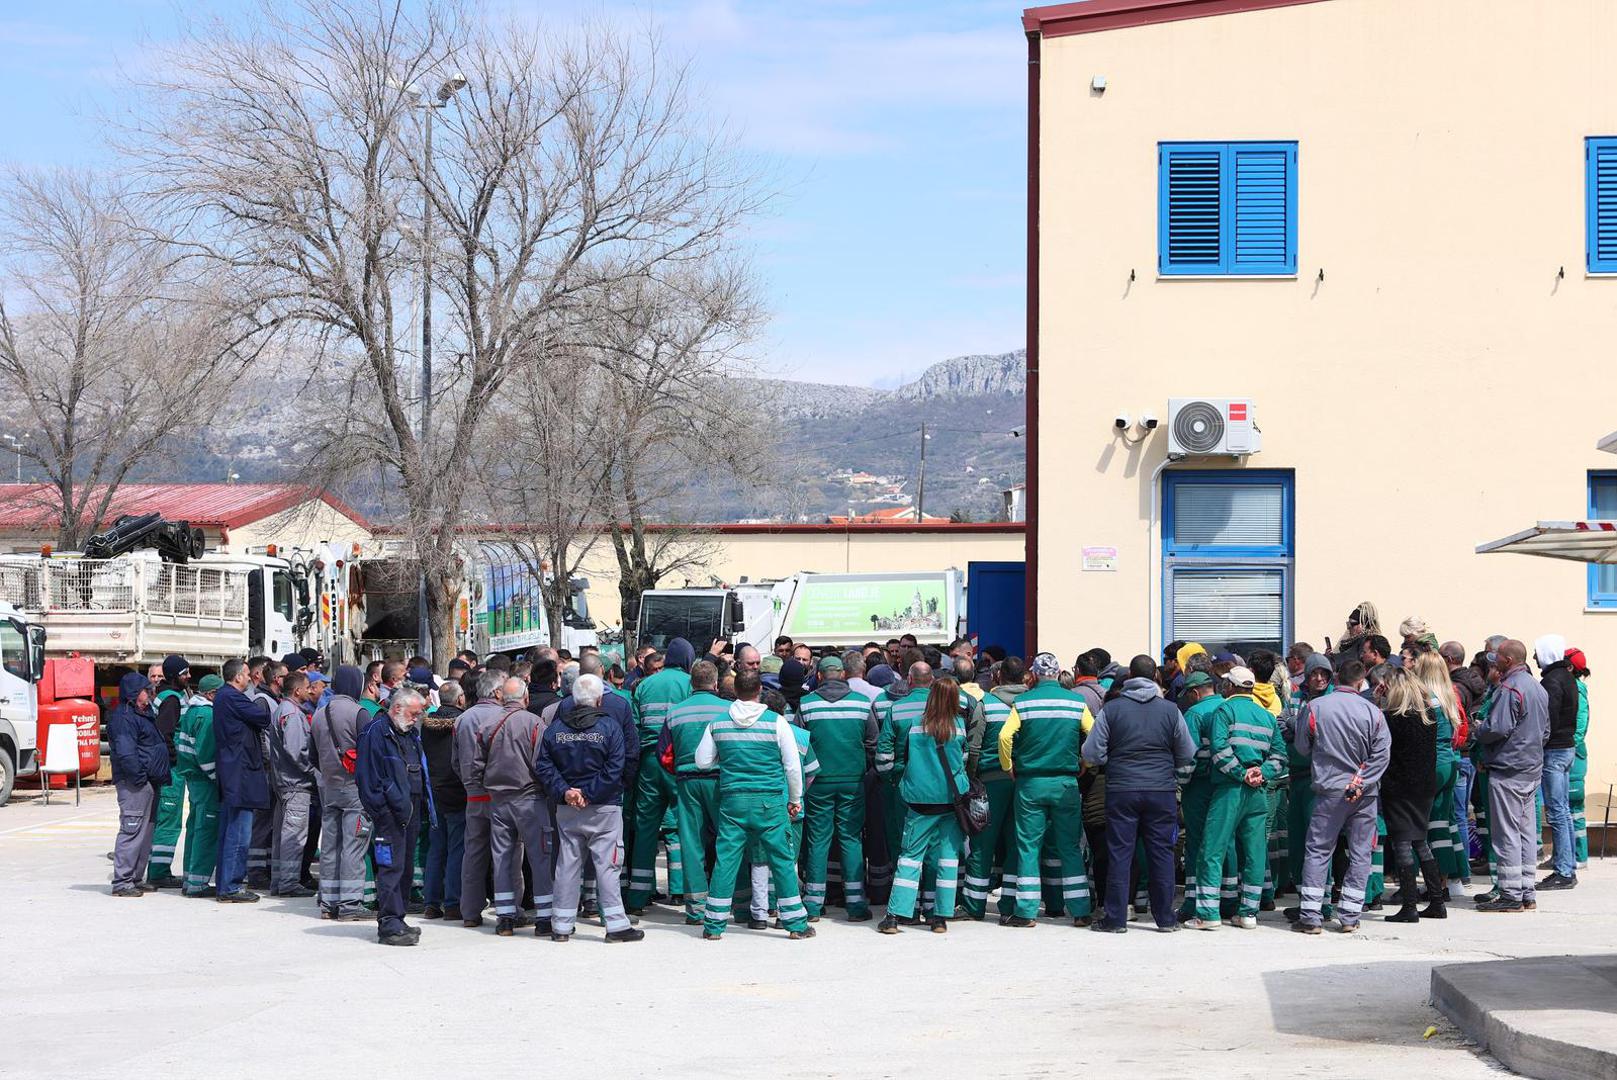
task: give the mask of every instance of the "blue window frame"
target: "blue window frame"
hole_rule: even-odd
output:
[[[1260,647],[1283,651],[1291,637],[1295,527],[1293,474],[1286,470],[1174,470],[1163,474],[1163,621],[1165,640],[1195,640],[1213,650],[1227,648],[1239,652]]]
[[[1587,270],[1592,273],[1617,273],[1617,137],[1591,137],[1586,140],[1586,240]]]
[[[1164,275],[1293,275],[1297,269],[1297,142],[1159,143],[1159,272]]]
[[[1617,471],[1592,471],[1588,472],[1588,517],[1592,520],[1617,520]],[[1586,604],[1590,608],[1617,609],[1617,565],[1589,564],[1587,572],[1587,595]]]

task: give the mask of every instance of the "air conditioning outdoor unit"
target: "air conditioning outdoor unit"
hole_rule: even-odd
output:
[[[1248,399],[1210,399],[1181,398],[1170,399],[1168,410],[1169,458],[1212,456],[1244,456],[1261,451],[1261,430],[1256,426],[1254,404]]]

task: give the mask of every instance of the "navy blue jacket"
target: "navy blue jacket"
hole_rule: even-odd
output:
[[[113,780],[130,785],[149,783],[156,787],[166,786],[170,778],[170,766],[166,741],[156,727],[150,710],[138,712],[134,703],[141,691],[149,688],[150,684],[145,676],[135,671],[122,676],[119,685],[119,704],[108,717],[107,728],[111,752]]]
[[[608,716],[619,722],[626,751],[626,757],[621,783],[622,791],[633,791],[638,772],[639,762],[638,750],[629,753],[628,748],[639,746],[639,735],[630,698],[622,693],[609,688],[604,692],[600,707]],[[560,700],[553,724],[565,724],[567,718],[577,705],[570,695]]]
[[[590,805],[615,804],[623,792],[623,775],[627,754],[622,726],[603,709],[575,705],[567,714],[567,719],[550,724],[545,730],[534,765],[534,774],[549,797],[558,804],[562,803],[569,788],[578,788]]]
[[[235,808],[270,809],[271,802],[260,734],[268,731],[271,719],[267,703],[253,699],[228,684],[217,690],[213,708],[213,718],[216,746],[216,771],[223,805]]]
[[[355,779],[361,804],[373,819],[403,828],[410,820],[417,800],[424,798],[428,820],[436,825],[436,815],[426,757],[417,727],[400,733],[384,712],[375,718],[363,729],[358,741]],[[380,829],[385,834],[391,830]]]

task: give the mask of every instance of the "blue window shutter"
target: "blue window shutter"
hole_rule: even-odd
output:
[[[1215,274],[1225,272],[1224,216],[1225,153],[1220,145],[1181,144],[1160,148],[1159,202],[1159,271],[1164,274]]]
[[[1229,146],[1229,171],[1231,178],[1231,247],[1228,272],[1236,274],[1296,273],[1296,143],[1236,144]],[[1617,179],[1617,159],[1614,159],[1614,179]]]
[[[1617,138],[1591,138],[1586,141],[1587,181],[1587,269],[1594,273],[1617,273]]]

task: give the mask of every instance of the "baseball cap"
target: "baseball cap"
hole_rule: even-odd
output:
[[[1061,670],[1060,662],[1054,654],[1049,652],[1040,652],[1034,658],[1031,665],[1032,673],[1041,678],[1059,677]]]
[[[199,684],[199,692],[206,694],[220,689],[225,685],[222,677],[216,674],[210,674],[202,677]]]
[[[1199,671],[1194,672],[1187,676],[1184,683],[1184,688],[1191,689],[1212,685],[1212,678],[1208,673]]]
[[[1241,666],[1235,666],[1228,672],[1227,677],[1234,686],[1245,688],[1252,688],[1256,681],[1253,672],[1248,668]]]
[[[834,671],[840,672],[844,670],[844,666],[840,657],[834,656],[826,656],[819,661],[818,666],[818,670],[823,673]]]
[[[328,678],[324,673],[317,670],[308,670],[307,673],[308,682],[312,685],[328,683]]]

